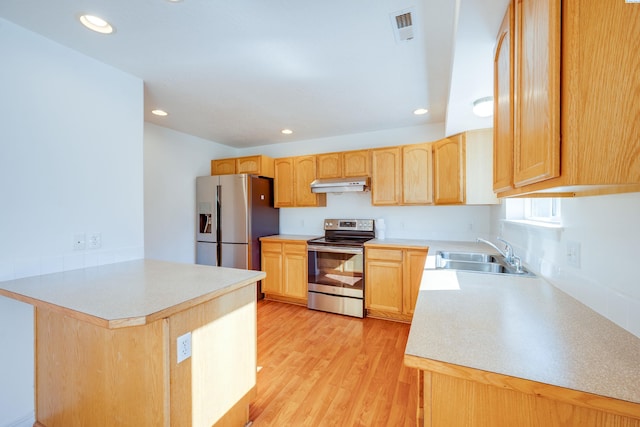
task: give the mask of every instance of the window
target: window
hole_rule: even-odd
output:
[[[560,225],[561,221],[561,198],[531,198],[506,199],[506,219],[510,220],[537,223],[543,223],[555,226]]]
[[[524,220],[543,222],[560,223],[561,218],[560,199],[558,198],[536,198],[532,199],[524,199]]]

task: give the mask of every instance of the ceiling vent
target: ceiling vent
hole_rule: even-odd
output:
[[[391,18],[396,42],[404,42],[412,40],[414,37],[414,29],[411,9],[408,9],[397,12],[391,14]]]

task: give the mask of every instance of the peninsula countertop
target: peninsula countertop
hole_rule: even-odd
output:
[[[414,365],[423,359],[426,365],[432,362],[457,365],[640,404],[640,339],[558,289],[540,277],[525,277],[447,270],[433,270],[436,250],[457,250],[493,252],[490,248],[473,243],[429,242],[430,250],[417,301],[405,354],[409,365]]]
[[[261,280],[266,276],[264,272],[142,259],[138,260],[0,282],[0,295],[59,312],[107,328],[116,328],[143,325],[228,293]]]

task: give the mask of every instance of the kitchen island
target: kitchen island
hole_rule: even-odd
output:
[[[35,393],[36,427],[113,426],[179,426],[244,425],[248,420],[248,406],[256,391],[256,282],[266,277],[263,272],[146,260],[133,261],[14,280],[0,283],[0,294],[33,305],[35,317]],[[188,356],[178,362],[178,354]]]
[[[640,340],[636,337],[554,287],[541,278],[428,269],[424,272],[405,352],[405,365],[418,369],[420,378],[418,418],[423,426],[640,426]],[[446,244],[442,249],[459,250],[464,248]],[[434,256],[439,245],[434,242],[431,246]],[[467,251],[477,251],[479,246],[475,245]],[[433,266],[432,259],[427,261],[427,266]]]

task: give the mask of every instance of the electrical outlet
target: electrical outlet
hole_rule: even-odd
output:
[[[101,233],[89,233],[87,237],[87,248],[90,249],[96,249],[101,248]]]
[[[191,339],[191,332],[189,332],[183,335],[182,335],[177,338],[177,363],[180,363],[190,357],[192,352],[191,347],[192,344]]]
[[[579,242],[572,241],[568,241],[566,245],[566,252],[567,264],[573,267],[580,268],[581,260],[581,246]]]
[[[73,241],[73,249],[76,250],[84,250],[86,246],[85,241],[85,234],[81,233],[76,233],[78,234],[74,234]]]

